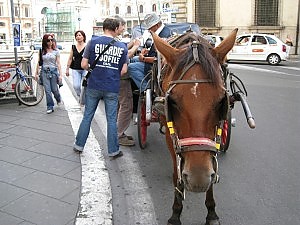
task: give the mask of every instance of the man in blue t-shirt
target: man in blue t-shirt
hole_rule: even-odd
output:
[[[82,152],[90,131],[91,122],[93,118],[99,102],[102,98],[104,100],[107,124],[107,137],[108,155],[114,158],[124,155],[119,149],[117,130],[117,121],[118,99],[120,84],[120,77],[127,72],[127,56],[128,50],[126,44],[117,41],[112,44],[99,59],[88,80],[86,92],[86,101],[84,115],[77,133],[73,151]],[[101,36],[92,36],[92,39],[88,42],[84,52],[81,64],[83,69],[88,70],[90,65],[92,64],[97,57],[104,49],[119,33],[118,31],[120,23],[116,18],[108,18],[104,20],[103,25],[104,34]]]

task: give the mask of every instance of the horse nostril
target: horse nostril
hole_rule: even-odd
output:
[[[215,178],[216,176],[216,173],[214,171],[211,175],[212,182]]]

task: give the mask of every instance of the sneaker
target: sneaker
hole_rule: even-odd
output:
[[[64,104],[63,101],[61,101],[56,103],[58,104],[56,105],[60,106]]]
[[[136,125],[137,125],[138,121],[138,117],[135,117],[133,124]]]
[[[119,157],[123,156],[123,152],[122,151],[118,151],[120,152],[116,155],[112,156],[109,156],[113,159],[119,158]]]
[[[126,137],[130,140],[134,140],[133,137],[134,136],[126,135],[124,132],[123,135],[119,136],[119,138],[124,137]]]
[[[127,136],[122,136],[124,137],[120,137],[119,140],[119,145],[126,146],[134,146],[135,144],[134,140],[130,140]]]
[[[48,114],[52,113],[53,111],[54,113],[54,109],[49,109],[45,112]]]
[[[79,153],[79,154],[83,152],[83,150],[80,150],[75,147],[73,147],[73,150],[78,153]]]
[[[126,136],[128,140],[134,140],[132,136],[124,134],[126,135],[124,136]]]

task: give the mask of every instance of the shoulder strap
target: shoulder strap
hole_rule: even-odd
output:
[[[42,66],[43,64],[42,51],[42,49],[39,49],[39,66]]]
[[[86,79],[89,77],[92,71],[95,67],[98,61],[103,54],[107,51],[109,47],[115,43],[117,41],[115,39],[111,40],[108,44],[103,50],[97,57],[91,65],[88,71],[91,72],[86,75]]]
[[[107,51],[109,47],[115,43],[117,41],[114,39],[109,42],[109,43],[97,57],[93,63],[91,64],[89,72],[90,70],[90,73],[92,69],[93,70],[101,56]]]

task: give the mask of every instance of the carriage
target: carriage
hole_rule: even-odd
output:
[[[189,29],[182,34],[175,35],[167,41],[160,38],[155,34],[151,32],[156,49],[159,53],[157,59],[154,63],[151,71],[147,74],[142,82],[147,82],[148,88],[144,91],[139,90],[137,109],[137,123],[139,144],[142,149],[146,148],[147,138],[147,129],[151,123],[156,122],[160,123],[160,132],[165,134],[167,146],[172,159],[173,167],[174,200],[172,208],[172,214],[168,221],[168,225],[181,225],[180,217],[183,209],[182,201],[184,200],[185,190],[193,192],[206,192],[205,204],[208,211],[206,219],[206,225],[220,225],[219,218],[215,209],[216,205],[213,192],[213,185],[219,181],[217,156],[220,150],[227,151],[230,142],[232,121],[231,113],[237,100],[241,102],[250,128],[255,128],[255,123],[246,99],[247,91],[242,81],[230,71],[225,62],[226,55],[234,45],[238,29],[234,29],[228,37],[217,47],[212,47],[202,35]]]
[[[159,89],[161,80],[161,74],[163,70],[161,63],[161,55],[158,53],[158,58],[154,63],[152,70],[147,74],[142,82],[147,82],[149,88],[145,91],[139,91],[135,97],[135,104],[137,116],[137,121],[138,141],[141,149],[145,149],[147,145],[147,128],[154,122],[159,122],[159,115],[164,113],[163,112],[161,101],[160,91]],[[220,150],[226,152],[229,147],[231,135],[231,127],[235,127],[235,118],[232,118],[231,110],[233,109],[236,101],[240,101],[243,107],[246,118],[250,128],[255,128],[255,123],[247,102],[247,91],[242,81],[232,72],[228,68],[227,63],[221,64],[222,76],[229,99],[229,105],[227,117],[222,123],[221,128],[222,132],[219,140]],[[201,31],[197,24],[191,23],[177,23],[175,24],[166,24],[172,31],[173,35],[169,42],[172,44],[176,43],[177,39],[181,38],[188,32],[193,32],[201,36]],[[136,26],[133,30],[133,37],[138,37],[146,30],[141,26]],[[211,38],[204,35],[203,37],[211,44],[213,45]],[[162,129],[160,129],[160,133],[164,133]]]

